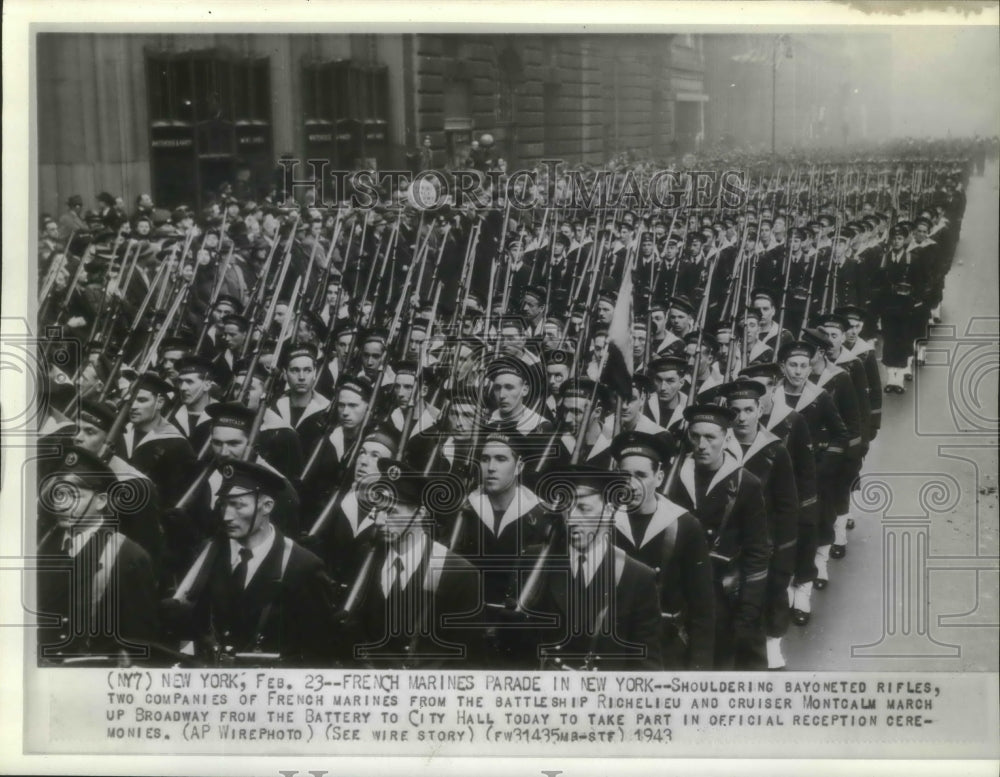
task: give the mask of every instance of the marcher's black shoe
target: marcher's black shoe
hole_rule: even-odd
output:
[[[823,590],[827,588],[829,581],[823,578],[816,578],[814,582],[814,589],[819,590]]]
[[[791,609],[791,618],[794,623],[799,626],[805,626],[810,622],[811,613],[803,611],[799,609]]]
[[[843,559],[846,555],[846,545],[832,544],[830,548],[830,555],[829,553],[831,559]]]
[[[904,376],[904,380],[908,382],[910,382],[914,379],[912,373],[905,373]]]
[[[855,527],[855,520],[852,518],[848,518],[847,522],[846,523],[846,529],[849,530],[853,530]]]

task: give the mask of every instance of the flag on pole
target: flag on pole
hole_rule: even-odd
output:
[[[625,400],[631,399],[632,385],[632,377],[634,369],[632,343],[632,300],[633,294],[632,263],[631,257],[623,275],[607,337],[604,367],[601,373],[601,381]]]

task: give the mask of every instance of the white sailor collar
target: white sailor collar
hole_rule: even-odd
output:
[[[844,370],[835,364],[831,363],[828,360],[822,373],[818,377],[816,383],[819,387],[823,387],[834,377],[839,374],[844,372]]]
[[[633,536],[631,524],[627,511],[623,508],[619,508],[614,515],[614,522],[616,529],[628,539],[634,547],[641,548],[677,521],[686,510],[665,497],[658,494],[656,498],[656,508],[645,530],[643,537],[637,542]]]
[[[176,439],[186,440],[186,438],[180,430],[172,424],[164,420],[164,421],[159,427],[148,432],[140,441],[137,446],[134,442],[135,430],[133,423],[129,422],[123,434],[123,439],[127,455],[131,457],[137,448],[157,440]]]
[[[292,429],[288,421],[270,408],[265,408],[260,431],[264,431],[282,429]]]
[[[766,341],[759,339],[751,346],[748,356],[748,362],[750,362],[762,355],[764,351],[773,349]]]
[[[723,383],[721,375],[717,373],[717,369],[713,366],[712,372],[709,375],[697,390],[696,397]]]
[[[682,339],[669,330],[666,330],[664,339],[657,345],[656,353],[660,353],[672,345],[671,344]]]
[[[741,465],[745,465],[750,459],[770,444],[780,439],[770,431],[761,426],[759,426],[754,440],[745,452],[735,435],[730,431],[726,441],[727,449]]]
[[[330,406],[330,401],[317,392],[313,391],[310,401],[304,409],[300,417],[294,427],[298,426],[308,417],[326,410]],[[291,413],[290,398],[287,393],[279,397],[275,404],[275,409],[279,415],[291,425]]]
[[[844,345],[841,349],[841,351],[834,363],[835,365],[839,366],[857,360],[857,355],[854,353]]]
[[[149,477],[118,456],[114,454],[108,462],[108,466],[114,474],[117,480],[122,481],[139,479],[149,481]]]
[[[739,469],[741,465],[728,450],[724,452],[722,465],[715,473],[706,490],[706,496],[721,482],[729,475]],[[694,460],[689,457],[682,463],[680,471],[680,480],[690,496],[693,505],[697,508],[697,501],[694,470],[695,470]]]
[[[647,405],[652,415],[653,422],[658,426],[668,430],[676,423],[682,419],[684,410],[687,404],[687,395],[683,392],[679,391],[677,395],[677,405],[673,409],[669,419],[665,425],[661,416],[659,399],[656,394],[651,395],[647,401]]]
[[[849,351],[856,357],[860,357],[866,353],[874,350],[874,346],[869,342],[859,337],[856,340],[853,348],[849,348],[845,343],[844,349]]]
[[[68,419],[61,419],[49,414],[39,428],[38,434],[41,436],[53,435],[58,433],[72,430],[76,428],[76,424]]]
[[[523,406],[522,413],[518,416],[515,428],[520,434],[527,434],[533,432],[545,419],[527,406]],[[506,422],[510,419],[503,419],[500,415],[499,410],[495,410],[489,417],[489,423]]]
[[[182,431],[186,433],[191,433],[190,418],[190,414],[187,405],[181,405],[174,417],[175,425],[179,425]],[[203,411],[198,417],[195,427],[201,426],[211,421],[211,417],[208,413]]]
[[[346,449],[346,443],[343,428],[337,425],[328,436],[329,441],[336,452],[339,460],[343,460]]]
[[[920,249],[937,245],[936,241],[935,241],[928,237],[924,242],[918,243],[913,240],[910,241],[905,249],[909,252],[915,249]]]
[[[370,526],[375,524],[374,519],[369,515],[364,517],[359,520],[359,506],[356,489],[353,486],[345,495],[341,501],[340,508],[347,519],[349,525],[353,533],[354,537],[358,536]]]
[[[773,392],[773,405],[770,417],[766,426],[768,430],[772,429],[786,417],[793,409],[799,412],[818,398],[823,391],[821,387],[807,380],[804,385],[800,400],[795,408],[791,408],[785,400],[784,381],[779,382]]]
[[[529,489],[522,485],[518,485],[513,499],[501,518],[499,526],[496,531],[496,536],[499,537],[509,525],[517,521],[537,506],[540,502],[537,496]],[[495,524],[495,515],[487,495],[482,490],[477,488],[468,495],[468,502],[471,508],[492,534]]]
[[[416,421],[411,429],[408,439],[432,427],[437,421],[437,417],[433,414],[428,405]],[[394,427],[398,432],[402,432],[403,426],[405,419],[405,413],[403,409],[397,407],[390,413],[390,420]]]
[[[601,433],[588,456],[588,459],[593,458],[610,446],[614,433],[614,417],[609,417],[604,423]],[[668,431],[656,423],[646,415],[641,414],[633,431],[646,433],[655,435],[664,433]]]

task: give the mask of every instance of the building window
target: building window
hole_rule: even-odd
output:
[[[233,85],[233,111],[237,121],[252,122],[270,122],[271,110],[270,67],[266,59],[259,60],[247,60],[233,63],[232,73]]]
[[[253,194],[254,184],[265,182],[273,165],[271,122],[270,62],[268,58],[239,58],[222,48],[199,51],[177,52],[149,51],[146,59],[149,108],[152,177],[155,200],[166,208],[182,204],[201,204],[216,194],[223,183],[232,183],[239,167],[248,167],[251,172],[249,193]]]
[[[349,60],[303,63],[303,100],[306,147],[308,159],[329,159],[335,169],[375,166],[385,160],[388,144],[389,95],[389,76],[387,67],[357,63]]]

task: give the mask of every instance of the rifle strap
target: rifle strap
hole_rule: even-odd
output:
[[[721,522],[715,539],[710,552],[717,552],[719,546],[732,514],[742,483],[744,470],[741,468],[737,470],[737,478],[735,484],[729,491]]]
[[[679,521],[675,520],[664,530],[662,545],[662,565],[661,569],[665,570],[672,560],[675,550],[678,532]]]
[[[254,634],[253,643],[255,648],[263,638],[263,634],[269,620],[276,600],[280,590],[280,585],[286,572],[293,546],[292,541],[287,537],[283,537],[283,543],[281,567],[278,577],[270,587],[269,596],[261,612]]]
[[[104,547],[92,582],[91,603],[91,616],[96,617],[102,605],[102,600],[116,565],[118,556],[124,543],[125,537],[116,531],[109,535]]]

